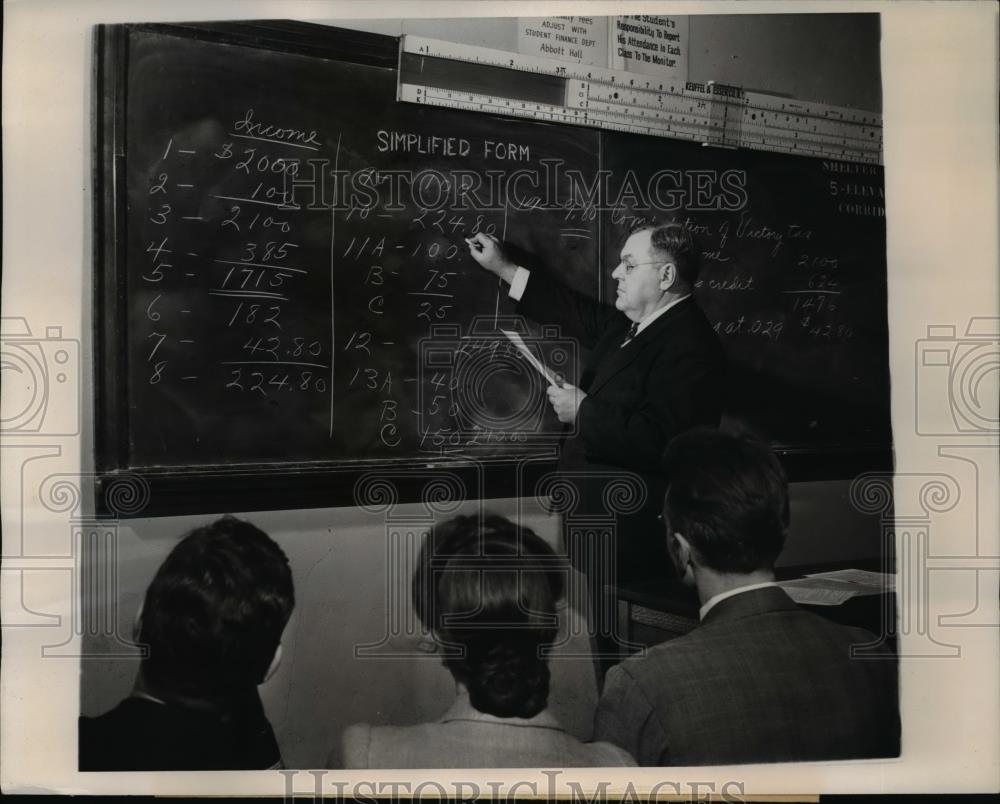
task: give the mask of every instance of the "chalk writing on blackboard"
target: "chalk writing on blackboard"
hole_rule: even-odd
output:
[[[136,33],[129,76],[128,149],[128,311],[130,446],[136,463],[158,466],[287,461],[397,461],[515,453],[526,443],[556,444],[561,427],[544,403],[544,388],[497,329],[514,314],[514,302],[470,260],[464,239],[480,231],[506,238],[526,256],[585,292],[596,293],[597,216],[571,221],[585,210],[577,188],[594,185],[598,136],[522,122],[512,122],[394,104],[391,71],[149,33]],[[240,79],[226,82],[224,94],[203,76],[220,69],[228,57],[238,59]],[[371,104],[373,95],[382,97],[376,113],[343,115]],[[159,89],[155,100],[146,90],[153,82]]]

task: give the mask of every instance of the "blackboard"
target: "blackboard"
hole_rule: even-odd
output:
[[[104,480],[128,472],[153,488],[140,514],[351,504],[358,474],[380,469],[433,478],[424,470],[474,471],[460,496],[519,495],[524,464],[551,468],[562,429],[545,401],[545,386],[498,332],[500,326],[518,329],[546,361],[573,381],[582,354],[559,333],[516,318],[506,291],[468,257],[463,239],[479,230],[497,233],[522,265],[546,270],[585,294],[612,299],[609,276],[626,229],[643,217],[688,217],[701,234],[706,258],[698,299],[718,329],[734,368],[726,405],[789,454],[819,456],[803,474],[845,474],[825,460],[830,453],[889,448],[884,224],[879,170],[770,154],[715,150],[684,143],[395,102],[397,39],[315,25],[271,23],[99,26],[96,33],[95,337],[97,466]],[[665,169],[682,171],[680,189],[650,211],[633,191]],[[740,200],[741,209],[698,209],[716,200]],[[785,233],[776,250],[771,229]],[[596,205],[588,187],[604,192]]]
[[[610,179],[603,220],[606,265],[613,265],[630,226],[650,220],[669,218],[687,221],[695,235],[701,269],[694,293],[725,348],[731,366],[726,403],[727,416],[750,426],[783,451],[876,450],[891,444],[889,389],[884,182],[882,167],[755,151],[710,148],[691,143],[608,132],[603,139],[603,165]]]
[[[545,403],[544,384],[514,352],[497,327],[517,328],[550,364],[572,378],[576,364],[572,348],[539,327],[517,320],[504,288],[470,259],[463,238],[481,230],[502,236],[527,266],[545,262],[576,288],[595,294],[599,230],[595,223],[565,223],[565,209],[540,207],[542,198],[569,197],[561,176],[545,172],[552,160],[589,179],[597,171],[598,133],[396,103],[394,68],[283,48],[158,26],[118,28],[122,83],[116,105],[124,148],[118,236],[124,247],[114,289],[121,323],[108,346],[108,372],[121,383],[117,453],[123,467],[160,470],[286,464],[356,465],[476,459],[554,451],[561,427]]]

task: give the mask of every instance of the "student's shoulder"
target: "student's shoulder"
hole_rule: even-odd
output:
[[[376,726],[366,723],[358,723],[347,727],[341,736],[339,761],[333,764],[347,768],[387,767],[383,763],[384,757],[410,753],[423,747],[435,744],[440,736],[440,724],[426,723],[408,726]],[[336,758],[331,755],[331,762]]]
[[[602,741],[582,744],[585,754],[585,765],[595,767],[631,767],[637,765],[636,761],[628,751],[610,742]]]
[[[339,753],[335,751],[331,756],[328,764],[332,767],[342,766],[346,768],[367,768],[373,726],[367,723],[357,723],[349,726],[344,730],[341,736]]]
[[[144,748],[148,746],[147,735],[156,728],[156,717],[164,707],[148,701],[131,697],[125,699],[106,712],[96,716],[81,716],[78,721],[79,770],[129,770],[138,762]]]
[[[124,699],[111,709],[97,716],[79,716],[79,729],[81,734],[94,734],[106,732],[117,734],[126,733],[131,728],[137,728],[147,723],[158,715],[164,713],[166,708],[154,702],[135,697],[129,697]]]
[[[648,647],[640,654],[627,658],[613,669],[627,678],[640,682],[649,679],[659,679],[673,667],[682,662],[688,657],[697,657],[702,654],[704,641],[711,638],[711,634],[699,627],[695,630],[654,646]]]

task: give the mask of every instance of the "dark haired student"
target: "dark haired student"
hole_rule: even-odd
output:
[[[136,629],[138,642],[148,646],[131,695],[103,716],[79,719],[79,762],[81,771],[183,770],[241,770],[279,768],[282,764],[280,752],[257,689],[273,672],[279,662],[281,637],[294,606],[293,580],[286,555],[270,537],[250,523],[227,517],[195,530],[177,544],[160,567],[146,593]]]
[[[690,633],[649,649],[645,656],[628,659],[608,672],[596,715],[595,736],[630,750],[642,766],[778,762],[899,756],[900,738],[896,660],[888,653],[855,657],[852,647],[875,644],[875,636],[861,629],[846,627],[799,608],[775,582],[773,567],[783,547],[789,523],[788,489],[784,469],[766,444],[715,431],[697,429],[674,439],[667,452],[668,489],[664,510],[671,553],[682,579],[696,587],[701,604],[699,626]]]
[[[413,604],[422,623],[433,633],[444,662],[456,681],[458,698],[439,721],[406,727],[374,727],[365,723],[351,726],[343,733],[339,765],[349,768],[560,767],[623,766],[636,764],[625,751],[606,743],[583,743],[567,733],[546,709],[549,690],[549,672],[546,653],[558,634],[557,600],[562,596],[566,567],[549,546],[530,529],[517,526],[503,517],[488,514],[485,518],[459,517],[434,528],[423,546],[413,581]]]

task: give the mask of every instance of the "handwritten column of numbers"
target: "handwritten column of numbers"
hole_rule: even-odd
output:
[[[198,254],[185,248],[183,228],[200,220],[189,200],[195,185],[191,177],[191,163],[198,150],[178,143],[169,136],[159,157],[149,168],[148,201],[143,229],[144,259],[137,268],[144,303],[144,330],[138,334],[146,345],[144,374],[149,387],[175,382],[188,383],[199,380],[184,360],[184,351],[196,345],[196,341],[187,330],[184,319],[192,310],[168,304],[167,297],[171,288],[197,277],[195,264]]]
[[[738,217],[710,223],[687,219],[686,224],[701,245],[700,259],[707,278],[699,278],[695,284],[697,290],[727,295],[734,294],[752,296],[762,291],[760,279],[752,270],[737,268],[740,253],[752,248],[776,265],[792,267],[783,274],[783,308],[770,315],[740,314],[713,322],[714,329],[720,336],[776,342],[793,338],[821,344],[843,343],[853,339],[854,331],[846,316],[842,296],[841,267],[839,257],[814,241],[814,232],[810,227],[794,223],[776,224],[762,222],[745,210]]]
[[[416,451],[436,455],[460,451],[470,440],[459,423],[460,411],[455,395],[458,385],[454,361],[463,359],[462,351],[475,347],[461,338],[460,325],[464,312],[456,302],[460,271],[469,254],[463,239],[481,230],[495,232],[498,228],[483,215],[408,207],[390,210],[377,204],[351,205],[342,216],[352,233],[337,244],[337,257],[346,264],[345,270],[361,281],[360,324],[347,333],[341,349],[348,363],[344,389],[347,394],[366,396],[375,415],[377,430],[367,441],[382,450],[398,448],[409,427],[403,425],[402,416],[414,416],[419,437]],[[435,343],[446,332],[449,365],[425,366],[407,336],[414,323],[423,339]],[[372,170],[371,183],[379,181]]]
[[[394,361],[389,356],[398,347],[395,310],[386,315],[389,303],[397,289],[399,273],[386,258],[391,242],[378,222],[377,207],[351,204],[343,215],[353,234],[345,238],[346,244],[337,246],[336,255],[345,266],[345,274],[361,279],[360,313],[341,348],[347,360],[346,394],[366,396],[366,405],[378,413],[374,417],[376,433],[364,439],[369,447],[373,444],[392,450],[400,445],[402,439],[398,423],[399,405],[394,384],[401,378],[393,376]],[[355,426],[364,427],[366,422],[358,422]]]
[[[263,136],[236,121],[221,142],[197,148],[183,147],[171,137],[152,173],[146,234],[148,260],[139,278],[155,291],[146,308],[148,384],[168,382],[209,390],[220,385],[227,394],[272,403],[292,394],[329,394],[329,347],[307,333],[301,311],[306,291],[302,284],[310,269],[297,261],[301,212],[286,197],[285,181],[297,173],[300,155],[318,150],[320,143],[306,144]],[[209,189],[197,186],[198,175],[218,176],[221,165],[224,178]],[[222,216],[205,212],[222,208]],[[169,297],[181,301],[167,304]]]
[[[409,307],[418,323],[425,328],[428,346],[420,362],[418,382],[422,384],[418,409],[411,412],[417,419],[418,451],[431,456],[445,456],[487,444],[499,435],[477,421],[484,406],[484,365],[497,357],[496,350],[504,345],[483,319],[474,319],[472,331],[464,332],[455,298],[461,268],[470,269],[470,259],[464,240],[480,232],[500,235],[501,225],[478,211],[417,208],[410,213],[409,228],[418,238],[407,255],[407,261],[414,276],[413,288],[408,291]],[[483,281],[483,275],[474,275],[472,281]]]
[[[226,140],[212,157],[231,166],[232,183],[214,197],[228,206],[228,213],[219,224],[220,247],[212,261],[211,271],[214,281],[208,294],[226,302],[224,324],[228,334],[239,334],[232,342],[240,351],[219,361],[225,367],[226,391],[269,399],[289,394],[325,395],[329,393],[329,346],[307,333],[303,316],[287,314],[303,305],[307,291],[302,284],[310,269],[297,260],[303,228],[300,211],[288,196],[288,181],[297,175],[301,159],[320,150],[314,136],[305,143],[281,137],[296,130],[269,128],[262,133],[248,114],[234,124]]]

